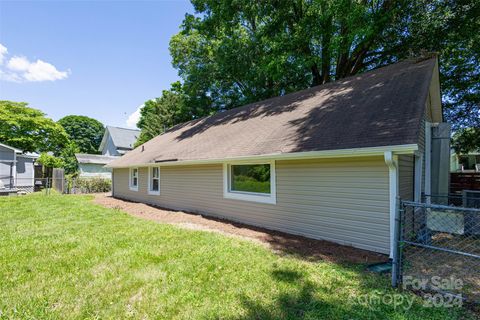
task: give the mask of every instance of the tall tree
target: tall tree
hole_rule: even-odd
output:
[[[472,0],[372,0],[358,1],[352,0],[232,1],[192,0],[196,15],[186,15],[179,33],[172,37],[170,47],[173,63],[183,80],[187,104],[193,112],[193,116],[198,117],[263,99],[284,94],[346,77],[428,51],[439,52],[445,116],[453,123],[455,129],[467,126],[480,127],[479,105],[480,95],[480,1]]]
[[[77,145],[80,152],[94,154],[99,153],[98,150],[105,130],[103,124],[97,120],[86,116],[70,115],[62,118],[58,122],[65,130],[73,142]]]
[[[193,119],[190,110],[186,107],[185,98],[182,87],[179,82],[175,83],[173,83],[170,90],[164,90],[161,97],[146,101],[140,111],[140,118],[137,127],[141,129],[140,135],[135,145],[137,146],[142,144],[165,131],[175,125]]]
[[[63,127],[58,124],[51,119],[46,117],[44,113],[39,110],[28,107],[28,104],[24,102],[0,101],[0,142],[21,149],[26,152],[42,152],[50,151],[57,152],[69,142],[68,136]]]

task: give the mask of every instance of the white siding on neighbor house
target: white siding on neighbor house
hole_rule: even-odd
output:
[[[15,152],[14,150],[0,146],[0,180],[4,186],[9,186],[10,184],[10,176],[15,174],[12,171],[12,165],[14,160]]]
[[[276,161],[277,204],[266,204],[223,198],[223,164],[180,166],[162,166],[160,177],[160,195],[148,195],[147,188],[148,168],[139,168],[139,191],[129,190],[129,169],[114,169],[114,196],[121,198],[147,203],[167,208],[196,212],[309,237],[331,241],[383,253],[389,253],[389,201],[388,170],[382,157],[360,157],[331,159]]]
[[[20,188],[27,187],[27,189],[33,187],[34,183],[34,163],[35,159],[28,157],[24,157],[20,155],[17,155],[17,166],[16,164],[17,174],[16,179],[17,183],[17,187]]]
[[[117,156],[121,155],[117,152],[117,147],[116,147],[110,134],[108,134],[108,137],[104,146],[102,150],[102,155],[113,156]]]
[[[79,176],[82,177],[88,178],[89,177],[110,178],[111,178],[111,169],[107,168],[105,168],[105,164],[83,163],[79,163],[78,168],[79,166]]]

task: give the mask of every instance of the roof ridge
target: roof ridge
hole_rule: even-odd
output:
[[[142,131],[139,129],[126,128],[117,126],[106,125],[106,128],[115,128],[125,130],[138,131]]]
[[[260,107],[267,102],[282,98],[287,97],[291,95],[299,95],[306,92],[326,88],[330,86],[344,82],[355,77],[363,76],[379,70],[389,68],[397,65],[403,63],[413,63],[413,64],[436,58],[436,56],[428,57],[416,57],[403,59],[391,64],[380,66],[376,68],[360,73],[352,75],[333,81],[311,87],[288,93],[288,94],[271,97],[263,100],[252,102],[233,108],[226,110],[219,111],[211,115],[204,116],[200,118],[194,119],[175,125],[163,132],[160,136],[166,133],[177,130],[184,126],[191,124],[198,121],[199,122],[205,119],[219,115],[225,115],[226,113],[230,113],[239,112],[244,109],[258,105],[255,107]]]

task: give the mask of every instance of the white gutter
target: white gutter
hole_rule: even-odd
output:
[[[397,210],[396,204],[398,193],[399,188],[398,169],[398,156],[391,151],[385,151],[384,156],[385,162],[389,170],[389,205],[390,227],[390,258],[393,258],[393,251],[395,244],[395,231],[394,233],[395,226],[396,209]]]
[[[17,171],[16,167],[17,159],[17,155],[15,151],[14,153],[14,160],[12,168],[13,180],[14,188],[16,188],[17,184]],[[12,189],[12,186],[11,187]]]
[[[223,158],[196,160],[187,160],[158,162],[138,163],[129,165],[113,166],[107,165],[104,167],[115,168],[130,168],[137,167],[160,166],[193,165],[219,163],[234,161],[246,161],[244,162],[263,160],[297,160],[306,159],[329,158],[368,156],[383,156],[385,152],[395,152],[395,154],[411,154],[418,150],[418,144],[408,144],[406,145],[399,145],[376,147],[357,148],[306,152],[281,153],[260,155],[246,156],[227,158]]]

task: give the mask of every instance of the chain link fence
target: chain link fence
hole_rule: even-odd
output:
[[[103,193],[111,191],[112,185],[112,179],[100,177],[85,177],[39,178],[17,178],[5,176],[6,177],[0,177],[0,195],[18,195],[36,192],[40,192],[46,195],[49,195],[53,193],[74,194]]]
[[[437,292],[443,294],[442,299],[460,299],[480,304],[480,197],[474,196],[470,198],[465,194],[461,196],[426,196],[423,202],[400,201],[399,208],[399,232],[398,281],[402,283],[404,288],[425,292]]]

